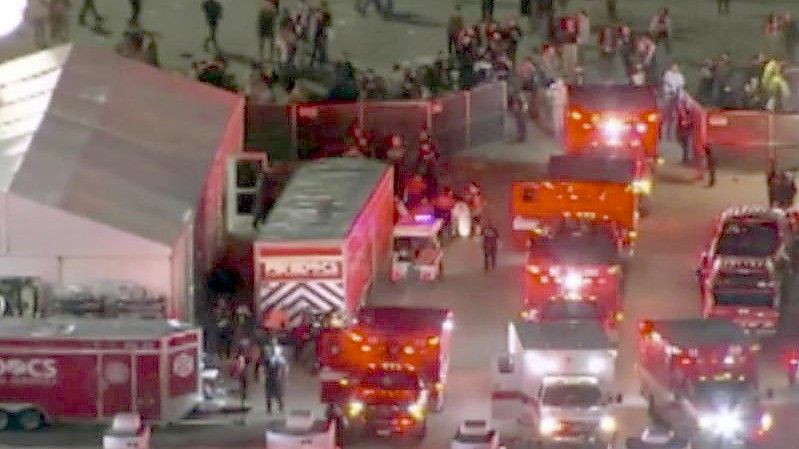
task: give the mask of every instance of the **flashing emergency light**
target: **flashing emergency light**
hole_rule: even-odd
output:
[[[601,131],[606,138],[612,141],[614,140],[618,140],[623,132],[625,127],[624,123],[620,120],[612,117],[605,120],[600,126]]]
[[[548,436],[553,434],[559,431],[562,427],[562,423],[555,418],[550,416],[542,418],[539,424],[539,433],[543,436]]]
[[[427,224],[432,223],[435,219],[434,215],[430,214],[415,214],[413,218],[414,218],[414,222],[418,223]]]
[[[584,282],[583,277],[578,273],[574,272],[570,272],[565,275],[563,281],[563,285],[566,290],[570,293],[577,293],[581,288]]]
[[[609,415],[606,415],[601,418],[600,423],[600,428],[603,432],[608,434],[616,432],[618,428],[618,424],[615,418]]]
[[[591,374],[595,374],[597,375],[603,372],[607,368],[605,360],[598,357],[594,357],[588,360],[588,370]]]
[[[355,417],[361,414],[365,407],[363,402],[357,401],[350,401],[347,405],[347,412],[350,417]]]
[[[766,432],[768,432],[773,428],[774,420],[772,415],[768,413],[764,413],[761,417],[760,422],[761,431]]]
[[[424,408],[421,404],[417,403],[413,403],[407,407],[407,411],[412,417],[418,421],[422,421],[424,418],[425,412]]]
[[[652,190],[652,179],[640,179],[638,180],[634,180],[632,183],[633,192],[637,194],[649,195]]]
[[[711,431],[724,437],[729,437],[733,436],[742,430],[743,425],[740,414],[734,410],[725,410],[715,414],[702,415],[699,419],[699,427],[706,431]]]
[[[0,4],[0,37],[4,37],[15,31],[22,23],[24,21],[25,11],[27,7],[27,0],[3,0]]]
[[[724,365],[732,365],[735,363],[735,359],[732,355],[728,355],[724,357],[723,362]]]
[[[448,331],[450,331],[454,329],[454,322],[451,320],[453,319],[448,319],[444,321],[442,326],[443,330]]]

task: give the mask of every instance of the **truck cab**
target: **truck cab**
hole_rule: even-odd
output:
[[[384,365],[411,368],[422,378],[430,390],[429,399],[430,406],[435,412],[443,409],[445,399],[444,395],[449,369],[451,333],[454,327],[452,313],[446,309],[390,307],[365,307],[360,310],[354,322],[347,326],[325,334],[320,341],[318,351],[319,363],[322,368],[322,402],[329,403],[338,401],[347,393],[348,379],[357,377],[364,372]]]
[[[639,346],[639,372],[642,384],[642,392],[650,404],[667,423],[676,430],[695,433],[705,439],[755,442],[764,437],[771,429],[774,419],[762,409],[757,392],[757,355],[760,348],[753,338],[732,322],[722,319],[683,319],[673,320],[645,321],[641,323],[641,338]]]
[[[588,444],[594,447],[609,447],[616,437],[617,427],[613,404],[619,399],[612,394],[615,378],[616,350],[598,322],[565,322],[535,323],[516,321],[509,324],[509,354],[497,360],[492,397],[492,420],[513,419],[524,422],[529,421],[538,431],[538,436],[544,445],[565,443],[576,444]]]
[[[601,85],[569,86],[568,101],[564,130],[564,148],[566,153],[602,151],[607,148],[640,148],[651,159],[657,158],[657,148],[660,120],[658,113],[656,90],[652,87],[640,87],[624,85],[607,86]]]
[[[414,275],[423,281],[434,281],[440,278],[443,273],[443,252],[441,240],[441,234],[444,221],[431,214],[416,214],[408,217],[402,217],[393,229],[393,250],[391,264],[390,280],[394,283]]]
[[[775,333],[781,303],[789,292],[788,286],[793,277],[796,260],[796,236],[789,217],[782,210],[754,207],[742,207],[725,210],[714,229],[714,234],[706,250],[702,255],[697,273],[702,304],[702,312],[705,317],[724,317],[749,330],[767,333]]]
[[[342,432],[351,436],[374,435],[381,437],[406,436],[419,440],[423,439],[426,432],[427,416],[429,412],[431,391],[420,375],[411,367],[404,366],[392,367],[385,365],[363,372],[352,380],[348,399],[343,403],[339,418]]]
[[[605,324],[607,328],[614,328],[618,321],[622,319],[621,304],[622,281],[620,247],[613,228],[588,221],[564,223],[551,234],[539,237],[532,241],[525,268],[525,292],[523,317],[535,321],[579,319],[595,319]]]

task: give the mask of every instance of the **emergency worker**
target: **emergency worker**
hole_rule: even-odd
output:
[[[516,143],[522,143],[526,141],[527,133],[527,120],[528,104],[524,94],[522,91],[509,92],[508,104],[509,110],[516,124],[517,130]]]
[[[659,10],[651,19],[649,29],[653,39],[654,39],[656,44],[663,43],[667,54],[671,54],[671,44],[672,24],[669,9],[664,7]]]
[[[414,173],[414,174],[405,187],[403,194],[403,199],[408,208],[412,209],[419,205],[426,196],[428,191],[428,185],[423,176],[419,173]]]
[[[482,218],[484,210],[484,202],[479,185],[475,182],[471,182],[467,187],[464,198],[469,207],[473,224],[473,235],[480,235],[482,231],[481,226]]]
[[[708,181],[706,187],[710,188],[715,185],[716,177],[716,163],[712,148],[709,144],[705,144],[703,148],[704,153],[705,167],[708,177]]]
[[[767,177],[769,201],[770,207],[777,207],[785,209],[792,207],[794,202],[797,191],[794,178],[789,172],[784,171],[778,172],[772,167]]]
[[[679,102],[677,110],[677,124],[676,133],[677,139],[683,151],[682,160],[682,164],[687,164],[691,161],[693,154],[692,155],[693,120],[691,112],[684,102]]]
[[[496,260],[499,242],[499,234],[496,228],[490,223],[487,224],[483,230],[483,240],[484,266],[484,271],[493,271],[496,267]]]
[[[283,356],[277,349],[279,347],[274,340],[266,354],[264,361],[265,385],[265,394],[266,410],[267,414],[272,414],[273,402],[277,403],[279,412],[283,413],[284,407],[284,390],[286,378],[288,374],[288,364]]]
[[[443,219],[446,225],[449,226],[451,222],[451,216],[452,210],[457,200],[451,187],[445,185],[436,195],[433,199],[432,204],[433,205],[436,217]]]
[[[420,134],[417,150],[417,164],[416,168],[424,177],[427,183],[431,189],[435,189],[437,182],[437,164],[440,157],[435,143],[427,130],[422,130]]]
[[[220,299],[214,311],[215,320],[215,324],[219,338],[220,347],[219,348],[219,354],[220,358],[228,358],[231,354],[233,342],[233,326],[231,314],[226,302],[224,299]]]
[[[272,337],[282,333],[285,331],[288,323],[288,319],[287,312],[281,307],[273,307],[273,308],[266,310],[264,316],[263,327],[269,337]]]
[[[246,357],[245,353],[239,352],[233,360],[230,369],[231,377],[235,379],[238,383],[241,407],[244,408],[246,404],[248,385],[248,377]]]

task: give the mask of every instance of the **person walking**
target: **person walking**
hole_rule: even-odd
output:
[[[484,271],[493,271],[496,267],[496,260],[499,242],[499,234],[496,228],[489,221],[483,229],[483,243],[484,265]]]
[[[659,10],[651,19],[649,29],[655,44],[663,43],[667,54],[671,54],[671,46],[672,24],[669,9],[664,7]]]
[[[799,42],[799,27],[798,27],[795,19],[790,12],[783,13],[782,26],[783,39],[785,48],[785,58],[790,63],[796,62],[796,52],[797,42]]]
[[[662,76],[662,87],[664,104],[662,132],[661,133],[663,138],[670,138],[677,122],[678,112],[678,107],[685,85],[685,78],[681,72],[678,64],[674,63]]]
[[[129,19],[129,25],[137,27],[140,25],[140,17],[142,4],[142,0],[129,0],[130,4],[131,11],[131,15]]]
[[[328,39],[329,31],[332,25],[332,16],[329,5],[328,0],[323,0],[320,5],[319,9],[314,13],[314,24],[315,22],[313,41],[313,45],[310,63],[312,67],[317,63],[321,67],[328,62]]]
[[[266,354],[264,369],[265,379],[265,394],[266,410],[267,414],[272,414],[273,403],[276,403],[280,414],[284,409],[284,391],[285,381],[288,374],[288,365],[285,359],[282,355],[273,351]]]
[[[511,93],[508,99],[509,110],[516,124],[517,130],[516,143],[523,143],[526,141],[527,133],[527,120],[528,104],[523,91],[517,91]]]
[[[608,20],[613,22],[618,21],[617,0],[605,0],[605,4],[606,14]]]
[[[714,153],[710,144],[705,144],[703,147],[705,166],[706,171],[708,179],[706,186],[707,188],[711,188],[715,185],[716,181],[716,162]]]
[[[46,0],[32,0],[28,5],[25,12],[25,19],[32,27],[34,31],[34,38],[36,46],[40,49],[45,49],[49,46],[48,31],[49,8]]]
[[[274,57],[274,36],[275,24],[278,12],[273,2],[269,0],[264,0],[259,10],[258,17],[259,56],[259,60],[263,63],[264,59],[265,48],[268,40],[269,50],[269,56],[270,62]]]
[[[241,408],[245,408],[246,405],[248,385],[248,374],[246,356],[244,352],[239,352],[231,362],[230,373],[231,377],[237,381],[239,389],[240,402]]]
[[[492,20],[494,16],[495,0],[481,0],[481,16],[483,21]]]
[[[717,5],[718,13],[719,15],[724,14],[729,14],[730,12],[730,0],[717,0]]]
[[[219,50],[219,46],[217,40],[217,32],[219,21],[221,20],[223,12],[223,8],[221,4],[218,0],[206,0],[202,3],[202,7],[209,33],[204,42],[204,49],[207,53],[209,50],[209,45],[213,44],[214,49],[218,54]]]
[[[48,13],[50,28],[50,37],[53,43],[66,43],[69,39],[69,14],[70,4],[69,0],[50,0]]]
[[[83,2],[79,12],[78,24],[81,26],[86,26],[87,24],[86,20],[88,15],[91,14],[94,24],[93,29],[101,29],[104,19],[99,13],[97,9],[95,0],[83,0]]]

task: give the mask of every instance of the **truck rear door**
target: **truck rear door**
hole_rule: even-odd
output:
[[[101,413],[103,417],[111,417],[120,412],[128,412],[134,410],[132,385],[131,380],[134,375],[132,371],[133,367],[131,354],[127,352],[122,352],[118,353],[105,353],[100,357],[101,373],[102,373],[98,383],[102,404]]]

